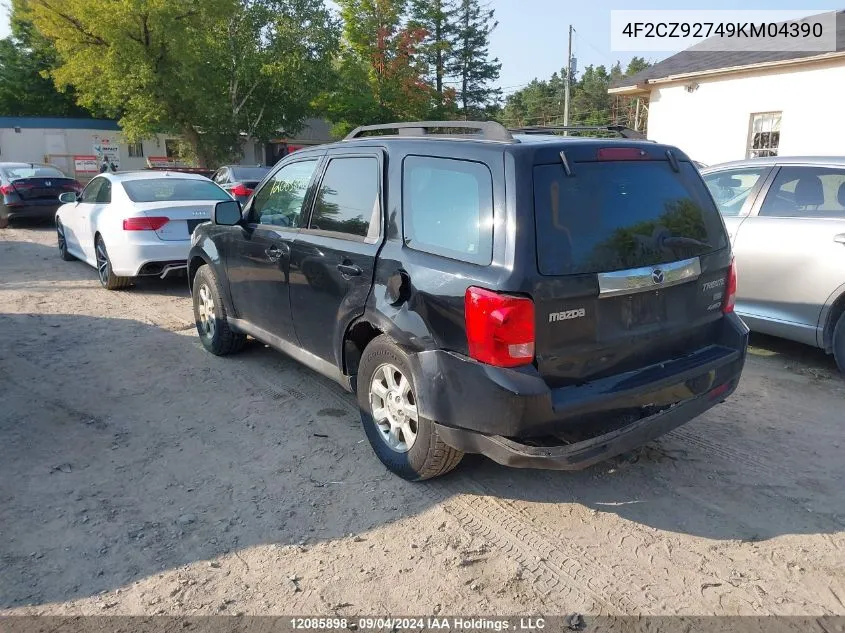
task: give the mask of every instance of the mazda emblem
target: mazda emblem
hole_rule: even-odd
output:
[[[655,284],[662,284],[664,281],[664,275],[663,271],[659,269],[655,269],[652,273],[652,279]]]
[[[45,181],[45,186],[51,186],[51,181]]]

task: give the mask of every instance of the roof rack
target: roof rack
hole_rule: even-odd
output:
[[[643,133],[621,125],[589,126],[531,126],[519,128],[512,128],[508,130],[512,133],[531,134],[546,134],[558,132],[593,132],[598,131],[615,133],[624,138],[629,139],[646,140],[646,136]]]
[[[492,140],[506,142],[514,142],[513,137],[509,131],[499,123],[494,121],[419,121],[360,126],[347,135],[343,140],[350,140],[366,136],[367,132],[390,130],[396,130],[396,134],[390,134],[386,136],[413,136],[417,137],[431,135],[451,137],[462,137],[466,134],[433,134],[428,131],[433,129],[466,130],[475,132],[474,136],[478,135],[485,140]]]

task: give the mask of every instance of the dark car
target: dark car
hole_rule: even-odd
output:
[[[436,476],[455,468],[464,452],[481,453],[504,465],[577,470],[641,445],[699,415],[729,396],[736,388],[745,360],[748,330],[733,311],[736,280],[728,235],[714,202],[692,161],[676,148],[645,141],[512,134],[496,123],[433,122],[359,128],[342,142],[298,152],[277,164],[242,211],[236,201],[217,203],[213,220],[195,230],[188,271],[201,344],[217,355],[239,351],[248,335],[279,349],[357,393],[365,433],[379,458],[392,471],[413,481]]]
[[[271,169],[270,167],[256,166],[227,165],[219,168],[211,178],[216,183],[242,204],[245,204],[255,188]]]
[[[63,192],[81,192],[81,184],[74,179],[69,177],[53,166],[35,163],[19,163],[5,162],[0,164],[0,191],[2,198],[0,205],[0,228],[6,228],[11,221],[20,218],[48,218],[53,217],[60,204],[59,197]]]

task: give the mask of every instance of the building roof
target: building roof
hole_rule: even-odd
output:
[[[610,93],[620,93],[642,91],[647,85],[674,77],[685,78],[701,74],[713,74],[722,71],[735,71],[763,65],[778,65],[812,60],[814,58],[825,59],[845,53],[845,11],[838,11],[836,17],[836,52],[826,52],[799,50],[802,42],[801,38],[793,38],[783,47],[789,50],[769,51],[717,51],[697,50],[693,47],[680,52],[638,73],[614,82],[610,89]]]
[[[105,119],[94,119],[63,117],[32,117],[0,116],[0,128],[70,129],[82,129],[120,131],[117,121]]]

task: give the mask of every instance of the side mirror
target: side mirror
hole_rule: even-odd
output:
[[[241,204],[235,200],[218,201],[214,207],[213,218],[213,223],[218,225],[231,226],[237,225],[241,221],[242,217]]]
[[[73,203],[77,202],[78,198],[78,194],[71,192],[65,192],[60,194],[58,198],[60,202],[65,203]]]

